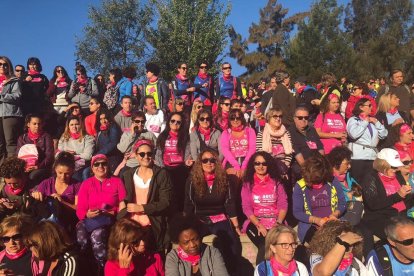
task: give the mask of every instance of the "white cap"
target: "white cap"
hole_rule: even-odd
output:
[[[405,165],[400,161],[400,156],[396,150],[389,148],[384,148],[377,154],[377,158],[385,160],[390,166],[395,167],[401,167]]]

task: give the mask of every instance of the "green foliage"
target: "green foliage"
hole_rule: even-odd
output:
[[[230,38],[232,43],[230,49],[230,56],[236,59],[240,65],[245,66],[247,70],[242,76],[251,82],[257,82],[262,78],[270,78],[279,69],[285,69],[284,56],[284,49],[288,42],[290,33],[293,29],[296,23],[303,19],[307,13],[302,13],[286,18],[288,10],[283,8],[276,0],[269,0],[266,6],[260,10],[260,20],[258,24],[253,23],[249,29],[249,36],[246,41],[237,33],[233,27],[229,30]],[[256,48],[250,52],[249,45],[254,45]]]
[[[172,79],[177,73],[176,69],[179,62],[186,62],[190,69],[189,73],[193,75],[198,72],[197,67],[201,61],[206,61],[210,66],[211,73],[218,68],[218,65],[221,61],[222,54],[228,43],[227,39],[228,27],[225,21],[229,14],[230,10],[230,6],[221,4],[219,0],[151,0],[156,12],[153,16],[158,19],[156,27],[149,29],[147,36],[154,49],[154,61],[159,64],[164,78],[168,79]]]
[[[76,52],[77,59],[83,63],[87,68],[91,69],[95,72],[106,73],[112,68],[117,67],[122,68],[131,65],[137,67],[142,74],[142,68],[144,58],[148,57],[148,45],[145,40],[144,31],[147,26],[151,23],[151,18],[149,9],[140,5],[140,0],[103,0],[100,7],[89,7],[89,16],[90,22],[84,29],[84,33],[83,37],[77,39]]]

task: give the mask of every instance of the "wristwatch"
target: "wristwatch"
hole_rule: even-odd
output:
[[[350,244],[342,240],[338,237],[336,237],[336,243],[345,247],[345,250],[346,252],[350,250],[348,249],[352,246]]]

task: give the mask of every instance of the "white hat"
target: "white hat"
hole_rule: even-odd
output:
[[[385,160],[390,166],[395,167],[401,167],[405,165],[400,161],[400,156],[396,150],[389,148],[384,148],[377,154],[377,158]]]

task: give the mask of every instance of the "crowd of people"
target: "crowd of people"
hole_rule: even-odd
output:
[[[287,72],[279,71],[269,80],[261,80],[259,84],[250,84],[232,75],[230,63],[224,62],[217,77],[210,76],[208,63],[200,62],[197,77],[189,77],[187,63],[179,63],[174,80],[163,80],[158,64],[148,62],[144,84],[135,84],[137,73],[133,67],[110,69],[108,78],[101,74],[89,78],[84,66],[77,64],[73,81],[64,66],[57,65],[50,80],[43,74],[40,59],[30,57],[25,65],[13,65],[9,58],[0,55],[0,209],[1,275],[178,275],[182,276],[243,275],[241,236],[246,235],[257,248],[255,275],[414,275],[414,163],[413,122],[414,114],[414,87],[406,86],[402,70],[393,70],[388,78],[352,81],[342,78],[339,82],[332,73],[323,74],[319,83],[311,83],[301,75],[293,81]],[[203,237],[215,235],[214,246],[203,244]]]

